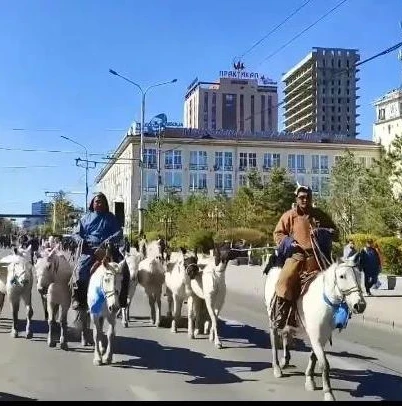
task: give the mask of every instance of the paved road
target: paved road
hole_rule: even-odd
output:
[[[2,350],[0,360],[0,400],[24,399],[51,400],[282,400],[322,400],[322,391],[304,392],[304,374],[309,350],[302,339],[297,342],[298,351],[294,352],[291,363],[295,366],[287,371],[288,376],[281,379],[273,379],[264,307],[261,300],[228,291],[221,328],[224,349],[218,350],[204,337],[191,341],[183,329],[172,335],[164,322],[164,327],[157,329],[149,325],[147,299],[139,288],[132,309],[132,318],[129,328],[125,329],[118,325],[114,363],[110,366],[94,367],[92,363],[92,349],[80,347],[79,341],[70,342],[70,352],[47,348],[45,339],[47,329],[36,291],[34,291],[34,337],[30,342],[23,338],[13,339],[9,336],[10,322],[7,303],[0,320],[0,346]],[[334,346],[328,349],[331,368],[332,382],[337,400],[361,400],[402,399],[402,353],[401,335],[356,324],[352,321],[346,332],[334,335]],[[166,312],[166,301],[164,301],[164,315]]]

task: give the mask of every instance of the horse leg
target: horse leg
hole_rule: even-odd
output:
[[[89,330],[90,322],[90,318],[88,313],[86,309],[81,309],[83,310],[79,310],[80,314],[81,324],[81,345],[84,346],[89,346],[93,345],[91,338],[89,336],[90,332]]]
[[[195,338],[194,331],[194,304],[195,300],[193,296],[191,295],[190,295],[187,300],[188,320],[188,334],[189,338],[193,339]]]
[[[67,317],[68,313],[69,305],[61,305],[60,327],[60,341],[59,339],[60,344],[60,348],[65,351],[69,350],[68,349],[67,330]]]
[[[31,287],[27,286],[26,289],[28,289],[22,296],[26,309],[26,338],[30,340],[33,336],[32,328],[31,324],[33,315],[32,300],[31,302],[32,296],[32,292],[31,294],[32,285]]]
[[[280,366],[283,370],[284,369],[289,367],[289,362],[291,357],[289,349],[289,331],[287,331],[283,330],[282,334],[283,350],[283,357],[280,362]]]
[[[324,400],[331,401],[335,400],[332,390],[329,377],[330,367],[327,359],[325,353],[323,346],[320,342],[316,341],[317,342],[311,342],[312,348],[317,358],[320,367],[322,367],[322,381],[324,396]]]
[[[218,319],[212,303],[212,297],[210,296],[205,296],[205,301],[209,315],[211,319],[211,328],[209,336],[209,340],[214,342],[215,346],[220,349],[221,347],[222,349],[222,344],[219,338],[217,330],[217,319]]]
[[[1,313],[3,308],[5,296],[5,294],[0,292],[0,315]]]
[[[168,303],[168,307],[167,316],[168,318],[172,318],[172,309],[174,302],[173,295],[170,289],[166,287],[167,299]]]
[[[156,295],[155,301],[156,299],[157,309],[155,325],[158,327],[160,327],[161,323],[161,300],[162,292],[163,291],[159,290]]]
[[[173,310],[174,316],[172,320],[171,327],[171,332],[176,333],[177,333],[177,330],[179,321],[181,314],[181,306],[179,302],[181,300],[177,294],[174,294],[173,297]]]
[[[99,346],[100,354],[103,356],[105,354],[107,345],[105,345],[105,339],[103,331],[104,327],[104,318],[105,317],[101,316],[99,318],[99,323],[101,338],[99,342]]]
[[[128,326],[128,313],[129,299],[127,299],[127,306],[121,309],[122,325],[125,328],[129,327]]]
[[[107,318],[109,325],[108,329],[107,336],[108,341],[106,351],[104,357],[104,363],[106,364],[110,364],[112,363],[113,355],[114,339],[115,335],[115,314],[111,313],[109,314],[108,314]]]
[[[43,308],[44,310],[45,320],[47,321],[49,317],[48,313],[47,304],[47,297],[45,295],[41,295],[41,299]]]
[[[151,312],[151,323],[154,324],[155,324],[156,320],[155,301],[155,298],[153,293],[150,293],[148,296],[149,303]]]
[[[305,374],[306,378],[305,385],[305,389],[308,391],[312,391],[316,390],[316,385],[314,379],[314,372],[317,360],[317,358],[314,352],[315,351],[311,351],[308,365]]]
[[[49,325],[47,342],[49,347],[54,347],[56,346],[56,342],[54,339],[54,331],[56,324],[56,305],[49,300],[48,301],[48,327]]]
[[[99,366],[102,364],[102,360],[100,348],[99,343],[102,337],[103,333],[101,330],[100,322],[99,321],[99,317],[93,316],[92,315],[92,319],[94,327],[93,331],[94,351],[94,356],[93,363],[95,366]]]
[[[194,336],[197,337],[203,329],[202,322],[202,316],[203,316],[201,312],[201,299],[197,298],[195,298],[193,302],[194,306],[195,326],[194,332]]]
[[[275,378],[279,378],[282,377],[282,372],[278,359],[278,358],[277,337],[278,333],[276,328],[275,328],[271,325],[269,329],[270,331],[270,338],[272,353],[272,361],[274,376]]]
[[[19,312],[20,298],[18,297],[10,301],[10,305],[12,314],[13,321],[12,322],[12,328],[10,333],[13,338],[17,338],[18,336],[18,314]]]

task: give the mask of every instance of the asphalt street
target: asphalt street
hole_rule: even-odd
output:
[[[308,392],[304,391],[304,371],[307,365],[309,350],[307,341],[301,338],[295,341],[296,351],[292,351],[292,368],[286,370],[284,378],[276,379],[272,375],[269,336],[266,331],[266,315],[262,298],[243,295],[228,291],[220,325],[224,348],[218,351],[204,336],[192,341],[187,336],[183,317],[183,326],[177,334],[170,333],[167,320],[163,317],[163,326],[159,329],[150,325],[148,301],[140,287],[137,291],[131,310],[131,319],[129,327],[125,329],[118,320],[114,360],[112,365],[97,367],[92,365],[93,349],[81,347],[76,334],[71,334],[70,349],[67,353],[57,348],[48,348],[46,342],[47,326],[35,287],[33,291],[34,309],[34,338],[26,341],[23,330],[18,339],[12,339],[9,334],[11,322],[9,308],[6,301],[0,321],[0,345],[2,352],[0,359],[0,400],[20,400],[24,399],[49,400],[202,400],[322,400],[322,391]],[[396,331],[388,331],[353,322],[353,318],[345,332],[334,332],[333,347],[327,347],[335,398],[339,400],[402,400],[402,336]],[[167,309],[166,298],[163,298],[163,315]],[[20,308],[20,318],[24,318],[25,310]],[[317,385],[321,387],[321,378],[317,377]],[[25,323],[21,322],[22,331]]]

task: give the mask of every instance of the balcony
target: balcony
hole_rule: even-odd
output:
[[[233,166],[229,165],[231,166],[226,166],[225,164],[224,169],[224,171],[233,171]]]
[[[182,164],[170,164],[172,163],[166,164],[165,162],[164,168],[167,169],[182,169]]]
[[[198,164],[190,163],[189,168],[191,170],[208,170],[208,165],[204,164]]]
[[[241,172],[245,172],[247,169],[247,167],[245,166],[239,166],[239,171]]]
[[[142,189],[146,192],[156,192],[157,188],[156,186],[146,186]]]
[[[273,166],[265,165],[263,165],[263,170],[264,172],[268,172],[272,170]]]
[[[149,163],[145,162],[144,165],[145,168],[150,169],[157,169],[157,164],[155,163]]]
[[[164,189],[165,192],[180,192],[182,191],[182,187],[180,186],[165,186]]]
[[[205,186],[190,186],[189,189],[190,192],[203,192],[207,193],[207,187]]]

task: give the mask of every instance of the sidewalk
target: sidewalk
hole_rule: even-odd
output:
[[[363,315],[353,315],[353,320],[360,322],[368,322],[373,325],[378,325],[378,327],[385,327],[402,329],[402,290],[398,289],[392,290],[378,290],[372,289],[373,296],[365,298],[367,302],[367,307]],[[265,276],[262,272],[261,266],[252,266],[242,265],[238,266],[229,264],[226,273],[226,280],[227,290],[245,295],[259,297],[263,302],[264,298]]]

